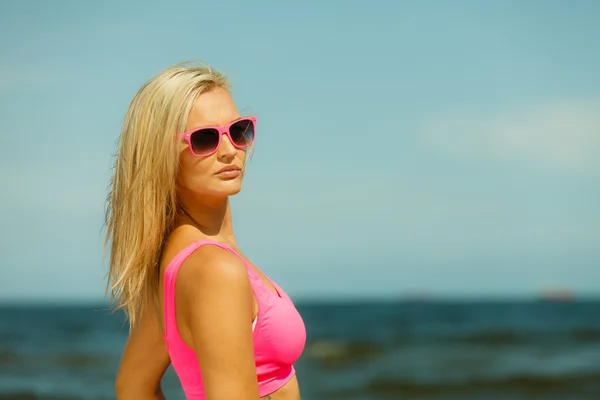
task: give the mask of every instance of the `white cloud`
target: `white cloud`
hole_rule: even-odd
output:
[[[556,172],[587,173],[600,174],[600,100],[579,101],[547,103],[508,112],[489,114],[470,112],[441,116],[429,121],[421,132],[420,139],[425,146],[454,156],[482,159],[487,159]]]

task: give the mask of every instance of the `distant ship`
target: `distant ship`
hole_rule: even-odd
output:
[[[556,302],[567,302],[573,300],[574,296],[572,292],[569,288],[563,287],[554,287],[552,288],[548,288],[542,289],[539,295],[541,299],[545,301]]]

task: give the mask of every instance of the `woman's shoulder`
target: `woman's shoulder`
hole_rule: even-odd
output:
[[[227,291],[248,287],[248,274],[244,263],[235,255],[225,249],[206,242],[193,251],[181,264],[179,274],[183,284],[193,290],[221,289]]]
[[[181,279],[185,286],[192,285],[197,289],[199,285],[239,285],[248,281],[247,270],[243,261],[235,254],[218,243],[208,240],[196,231],[181,229],[172,233],[165,244],[161,265],[163,275],[169,268],[177,270],[178,280]]]
[[[245,263],[233,253],[222,247],[216,242],[192,235],[172,241],[167,245],[162,270],[164,279],[165,297],[171,306],[167,305],[171,313],[182,316],[178,329],[183,340],[191,347],[193,332],[205,331],[206,324],[213,324],[216,318],[231,320],[250,321],[251,317],[250,313],[252,304],[252,289]],[[177,302],[176,312],[172,305],[175,298]]]

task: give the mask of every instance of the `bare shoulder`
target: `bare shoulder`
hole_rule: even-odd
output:
[[[210,354],[217,360],[235,357],[225,351],[221,353],[215,349],[215,343],[220,342],[234,349],[232,343],[244,343],[239,346],[244,347],[247,340],[251,345],[251,323],[254,302],[252,289],[246,267],[238,257],[229,251],[213,245],[203,245],[197,249],[181,264],[175,286],[175,293],[178,303],[177,312],[181,317],[180,333],[184,341],[197,352],[197,355],[204,365],[213,365],[213,361],[207,361]],[[249,344],[250,354],[252,348]]]
[[[216,246],[207,244],[201,246],[192,253],[181,265],[178,274],[177,284],[178,290],[186,297],[190,296],[195,298],[198,296],[214,296],[220,293],[231,293],[231,291],[244,291],[250,288],[250,284],[246,267],[242,260],[229,251]]]
[[[181,265],[178,272],[178,276],[184,275],[188,278],[201,278],[214,279],[216,274],[239,274],[244,276],[246,270],[243,262],[231,252],[216,246],[207,244],[201,246],[193,251]],[[164,270],[179,252],[188,246],[198,241],[206,239],[195,230],[190,226],[184,225],[176,228],[168,237],[162,254],[161,267]]]

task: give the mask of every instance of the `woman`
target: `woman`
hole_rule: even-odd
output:
[[[256,118],[240,115],[229,92],[229,84],[225,76],[207,66],[188,63],[171,67],[147,82],[135,96],[125,117],[108,204],[106,245],[111,247],[109,285],[118,307],[126,310],[131,329],[116,379],[116,392],[119,400],[164,398],[159,383],[170,362],[173,366],[188,400],[244,400],[248,399],[297,400],[300,395],[293,365],[302,352],[305,342],[305,326],[291,300],[282,289],[250,262],[238,249],[233,231],[229,197],[240,192],[248,153],[254,141]]]

